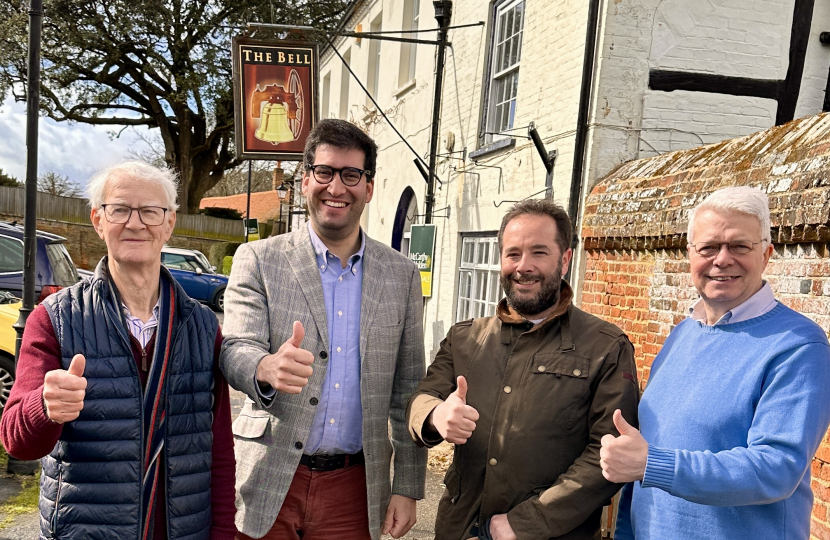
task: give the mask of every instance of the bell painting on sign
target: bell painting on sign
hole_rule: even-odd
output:
[[[317,119],[316,94],[317,46],[306,42],[266,41],[243,38],[233,38],[233,53],[235,118],[237,157],[246,159],[301,160],[306,137]]]

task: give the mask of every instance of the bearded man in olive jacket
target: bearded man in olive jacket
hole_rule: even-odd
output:
[[[572,257],[570,220],[563,208],[548,200],[526,200],[514,206],[503,219],[499,235],[502,286],[507,296],[498,306],[496,316],[465,321],[452,326],[426,376],[408,403],[408,424],[415,442],[430,447],[444,440],[456,444],[454,458],[445,478],[446,491],[440,501],[435,527],[435,540],[459,540],[475,537],[498,540],[598,539],[602,508],[622,486],[605,480],[599,465],[600,437],[614,430],[613,413],[618,407],[629,422],[636,424],[639,393],[631,343],[620,329],[571,305],[572,288],[562,278]]]

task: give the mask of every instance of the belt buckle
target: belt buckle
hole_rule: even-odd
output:
[[[316,454],[311,456],[309,467],[310,470],[323,472],[335,470],[341,468],[345,465],[345,460],[342,456],[336,455]]]

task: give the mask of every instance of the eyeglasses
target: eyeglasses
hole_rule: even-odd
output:
[[[145,225],[150,226],[161,225],[164,221],[165,214],[168,209],[163,207],[149,206],[135,208],[119,204],[102,204],[107,221],[114,224],[122,224],[127,223],[130,219],[133,211],[137,211],[141,222]]]
[[[689,244],[697,254],[705,258],[713,258],[719,254],[723,246],[727,246],[729,253],[740,256],[749,254],[754,250],[755,246],[769,240],[762,240],[758,242],[725,242],[721,243],[715,242],[701,242],[694,244]]]
[[[371,176],[371,172],[366,170],[353,167],[346,167],[338,169],[327,165],[312,165],[307,167],[307,170],[310,170],[316,181],[322,184],[328,184],[333,180],[335,173],[339,173],[343,184],[350,187],[356,186],[361,180],[365,173],[367,178]]]

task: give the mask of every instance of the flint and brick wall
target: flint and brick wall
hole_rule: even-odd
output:
[[[581,300],[582,308],[622,327],[634,344],[641,388],[645,387],[653,360],[673,327],[687,315],[689,306],[699,297],[692,285],[686,253],[686,229],[689,211],[713,191],[727,186],[748,185],[760,188],[769,194],[774,252],[765,274],[778,300],[816,321],[826,332],[830,331],[830,115],[821,115],[800,120],[753,135],[713,145],[628,163],[597,184],[586,201],[582,233],[586,264]],[[812,484],[815,496],[812,524],[812,539],[830,540],[830,437],[826,435],[812,463]]]

